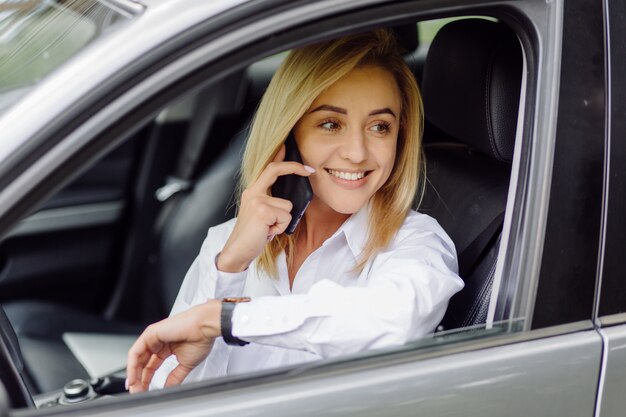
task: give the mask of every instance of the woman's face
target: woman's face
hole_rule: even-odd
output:
[[[398,86],[393,76],[385,70],[375,66],[367,66],[353,70],[321,94],[316,99],[294,128],[295,137],[304,163],[316,169],[315,173],[309,177],[314,193],[314,203],[327,205],[338,213],[349,214],[357,212],[382,186],[390,176],[394,164],[400,120],[401,98]]]

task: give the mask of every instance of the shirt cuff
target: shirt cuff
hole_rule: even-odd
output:
[[[211,265],[212,272],[216,278],[215,299],[221,299],[227,297],[238,297],[242,296],[245,285],[245,283],[249,268],[241,272],[232,273],[221,271],[217,268],[217,260],[218,254],[213,261]]]

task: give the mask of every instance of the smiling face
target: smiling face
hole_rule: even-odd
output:
[[[294,128],[294,134],[304,163],[316,169],[316,173],[309,176],[315,197],[310,206],[328,207],[340,214],[352,214],[361,209],[383,185],[391,174],[395,159],[401,112],[401,97],[395,78],[384,69],[373,65],[354,69],[317,97],[307,111]]]

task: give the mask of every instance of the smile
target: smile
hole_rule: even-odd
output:
[[[325,170],[335,177],[341,179],[351,181],[356,181],[361,179],[368,175],[370,171],[348,172],[329,169]]]

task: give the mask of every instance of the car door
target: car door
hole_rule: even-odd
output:
[[[34,173],[61,172],[71,158],[85,162],[105,146],[102,142],[119,139],[119,126],[134,126],[174,96],[229,69],[281,50],[337,33],[337,28],[347,31],[436,16],[481,14],[502,19],[517,31],[525,52],[526,68],[519,133],[498,270],[500,282],[495,291],[491,322],[483,328],[465,329],[395,348],[307,365],[195,384],[165,391],[65,408],[66,415],[233,415],[294,415],[411,415],[421,412],[442,415],[496,415],[591,416],[594,412],[603,343],[592,323],[601,221],[601,201],[596,190],[602,187],[604,148],[604,78],[602,5],[595,2],[531,1],[481,2],[453,1],[439,6],[419,1],[281,3],[250,2],[221,15],[209,14],[209,7],[182,0],[175,5],[195,11],[195,29],[178,36],[180,54],[172,54],[129,89],[87,114],[88,133],[79,129],[57,139],[60,143],[74,141],[83,152],[60,156],[53,166],[33,166]],[[10,223],[17,209],[30,202],[12,189],[0,190],[0,226]],[[146,12],[143,22],[153,22],[171,10],[157,7]],[[28,187],[33,194],[44,181],[33,175]],[[147,29],[139,24],[124,34]],[[136,66],[152,64],[146,57]],[[116,120],[104,116],[113,112]]]

